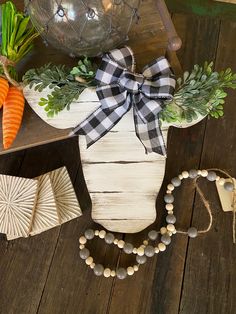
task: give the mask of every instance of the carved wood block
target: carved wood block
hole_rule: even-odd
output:
[[[36,180],[16,177],[12,176],[4,175],[0,175],[0,233],[8,234],[12,237],[27,237],[29,232],[36,204],[38,183]]]

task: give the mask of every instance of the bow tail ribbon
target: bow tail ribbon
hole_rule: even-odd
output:
[[[161,102],[157,100],[158,101],[149,100],[145,97],[141,97],[137,96],[134,100],[135,105],[134,108],[134,122],[136,134],[139,139],[143,145],[146,153],[154,152],[161,155],[166,156],[166,148],[164,140],[160,126],[159,117],[159,113],[162,109]]]
[[[75,134],[85,135],[86,137],[87,148],[88,148],[100,139],[110,131],[121,119],[131,108],[131,103],[129,99],[131,97],[125,92],[118,95],[116,100],[110,101],[107,102],[107,98],[100,100],[101,106],[99,107],[84,120],[72,131]],[[101,94],[102,93],[110,93],[110,88],[101,87],[97,92]]]

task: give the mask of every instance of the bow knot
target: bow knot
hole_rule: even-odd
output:
[[[145,78],[142,74],[139,74],[133,73],[127,70],[124,70],[117,82],[120,86],[122,88],[126,90],[132,94],[137,94],[141,89],[144,82]]]
[[[172,99],[173,97],[176,81],[166,58],[162,57],[155,60],[144,68],[142,74],[135,74],[134,69],[135,65],[133,52],[128,46],[120,49],[115,49],[104,56],[100,66],[96,73],[96,79],[99,84],[96,91],[101,104],[99,108],[85,119],[79,126],[74,129],[74,133],[86,135],[87,145],[89,147],[112,129],[127,112],[133,107],[134,120],[136,134],[146,149],[146,153],[155,152],[162,155],[166,155],[166,149],[159,123],[159,114],[165,105],[164,101]]]

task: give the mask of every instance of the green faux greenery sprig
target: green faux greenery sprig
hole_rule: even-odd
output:
[[[63,65],[55,66],[57,65],[48,64],[40,68],[36,69],[31,69],[24,74],[23,78],[23,82],[28,85],[35,90],[40,92],[47,87],[52,89],[51,93],[47,95],[47,98],[41,98],[39,104],[39,105],[44,107],[44,108],[47,113],[48,117],[52,117],[57,114],[65,108],[70,109],[70,104],[75,100],[77,100],[84,89],[90,87],[95,86],[94,77],[95,77],[96,69],[95,65],[87,58],[83,58],[85,59],[79,61],[77,66],[72,69],[68,68]]]
[[[204,66],[195,65],[191,73],[185,72],[182,78],[177,78],[177,87],[172,101],[168,102],[160,114],[160,119],[168,123],[179,122],[191,122],[201,116],[209,115],[215,118],[220,118],[223,114],[223,107],[227,94],[225,91],[226,88],[236,88],[236,74],[233,74],[231,69],[227,69],[218,73],[213,70],[213,62],[209,63],[205,62]],[[39,104],[44,107],[49,117],[52,117],[65,108],[70,109],[70,105],[73,101],[78,99],[83,90],[88,87],[95,86],[94,76],[95,78],[96,68],[89,59],[85,58],[77,63],[79,64],[71,70],[63,65],[59,66],[48,64],[38,69],[31,69],[24,75],[23,80],[25,84],[29,84],[30,88],[40,91],[48,87],[53,91],[45,98],[41,98]]]
[[[165,108],[160,114],[161,121],[172,122],[180,122],[187,121],[189,123],[198,118],[199,115],[204,116],[209,115],[215,118],[223,117],[223,107],[227,94],[225,91],[226,88],[236,89],[236,74],[234,74],[230,68],[220,72],[213,71],[213,62],[210,63],[206,62],[203,66],[195,65],[191,73],[185,72],[182,78],[177,79],[177,87],[172,101],[167,103]]]

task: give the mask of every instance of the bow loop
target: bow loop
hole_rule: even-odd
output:
[[[96,79],[100,84],[97,88],[97,93],[101,106],[79,125],[74,129],[74,133],[86,135],[87,143],[88,147],[97,141],[113,128],[125,114],[133,107],[135,127],[136,135],[144,146],[147,153],[154,152],[162,155],[166,155],[166,149],[159,123],[159,114],[165,105],[164,101],[173,98],[175,86],[175,79],[168,62],[164,57],[155,60],[144,68],[142,74],[137,74],[134,72],[135,68],[134,57],[132,51],[128,46],[120,49],[116,49],[106,54],[103,58],[100,66],[96,74]]]

